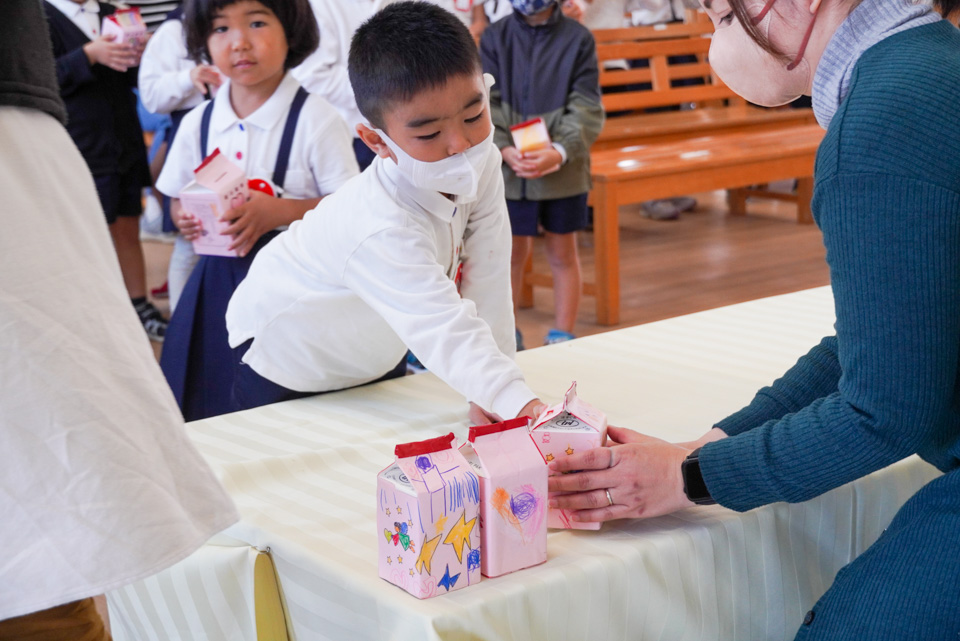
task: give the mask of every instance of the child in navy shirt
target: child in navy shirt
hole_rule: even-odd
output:
[[[112,38],[99,35],[102,18],[116,12],[112,5],[91,0],[50,0],[43,3],[53,45],[60,92],[69,113],[67,128],[92,173],[107,221],[128,293],[150,339],[163,341],[168,323],[146,298],[145,265],[139,238],[139,217],[142,212],[141,190],[151,183],[145,147],[136,109],[136,99],[133,93],[143,43],[115,43]]]

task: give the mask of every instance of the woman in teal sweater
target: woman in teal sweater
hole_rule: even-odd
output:
[[[837,314],[836,335],[825,338],[781,378],[759,392],[749,406],[720,422],[695,444],[672,444],[614,427],[609,434],[617,444],[552,462],[555,471],[583,471],[551,478],[550,491],[580,491],[551,501],[589,521],[662,515],[695,503],[716,503],[740,511],[777,501],[802,502],[916,453],[945,473],[909,499],[877,542],[845,568],[800,625],[797,639],[956,639],[960,629],[960,280],[960,112],[960,31],[925,7],[900,0],[702,0],[716,27],[709,60],[722,79],[748,100],[767,105],[782,104],[804,93],[812,95],[815,115],[827,132],[816,159],[813,211],[825,242]]]

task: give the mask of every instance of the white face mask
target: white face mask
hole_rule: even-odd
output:
[[[373,129],[383,140],[396,157],[399,170],[410,183],[416,187],[432,190],[461,197],[470,200],[475,198],[478,190],[480,173],[493,140],[494,128],[491,126],[491,132],[483,141],[462,152],[434,162],[426,162],[414,159],[399,147],[386,133],[379,129]]]

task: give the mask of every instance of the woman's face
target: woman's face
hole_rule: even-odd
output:
[[[809,92],[811,81],[810,64],[802,59],[794,69],[788,71],[787,67],[800,49],[804,34],[814,15],[802,8],[803,1],[777,0],[757,26],[777,49],[787,54],[787,61],[764,50],[751,39],[732,11],[728,0],[700,0],[714,24],[715,29],[709,53],[709,62],[722,81],[736,93],[751,102],[765,106],[775,106],[785,104]],[[746,10],[752,16],[759,15],[765,4],[759,0],[746,0]]]

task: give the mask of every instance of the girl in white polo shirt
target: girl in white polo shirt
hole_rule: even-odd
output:
[[[307,0],[241,0],[226,4],[220,0],[188,0],[184,7],[187,48],[193,58],[213,63],[226,78],[213,101],[197,106],[183,120],[156,188],[173,199],[193,178],[193,171],[215,148],[245,170],[248,177],[270,181],[281,199],[254,191],[248,201],[228,214],[233,223],[223,232],[231,235],[239,258],[203,256],[187,282],[168,331],[160,364],[187,421],[229,412],[234,360],[228,345],[224,315],[231,294],[244,277],[255,254],[282,228],[314,207],[321,199],[358,173],[350,132],[342,119],[326,101],[303,90],[288,70],[301,62],[318,46],[318,30]],[[176,199],[172,207],[173,220],[188,241],[201,233],[198,221],[182,213]]]

